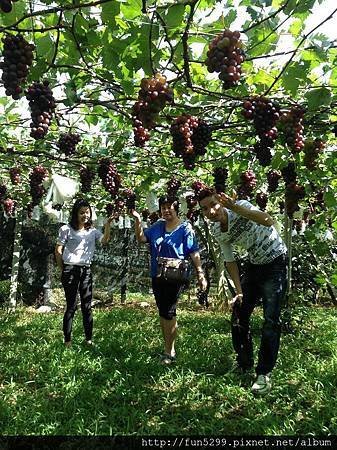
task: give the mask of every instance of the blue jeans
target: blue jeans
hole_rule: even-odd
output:
[[[287,270],[286,255],[281,255],[270,263],[262,265],[255,265],[248,263],[243,277],[241,281],[243,296],[241,304],[235,304],[233,311],[231,322],[232,338],[233,346],[237,354],[237,359],[238,365],[244,369],[252,368],[254,363],[253,356],[253,345],[250,330],[250,317],[258,301],[262,298],[264,320],[260,347],[256,371],[257,375],[269,373],[274,368],[279,350],[281,329],[280,322],[280,314],[282,301],[285,295],[287,282]]]

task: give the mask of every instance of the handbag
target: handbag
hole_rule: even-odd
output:
[[[157,278],[167,281],[183,282],[187,282],[190,278],[191,274],[191,269],[189,261],[184,259],[163,257],[157,256]]]
[[[182,282],[180,283],[188,282],[191,276],[191,266],[189,261],[185,259],[174,258],[166,257],[159,256],[161,245],[161,243],[158,250],[157,263],[157,272],[156,277],[165,281]]]

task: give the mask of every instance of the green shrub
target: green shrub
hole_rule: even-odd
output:
[[[0,282],[0,304],[5,302],[8,300],[10,292],[10,280],[3,280],[1,281]]]

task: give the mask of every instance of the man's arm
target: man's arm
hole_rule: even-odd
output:
[[[255,222],[264,226],[268,227],[273,226],[274,222],[271,216],[267,213],[260,210],[253,209],[253,210],[245,207],[236,203],[232,198],[223,193],[218,194],[218,198],[221,204],[227,208],[247,219]]]
[[[55,249],[55,256],[57,264],[57,265],[60,269],[62,272],[63,266],[62,254],[63,252],[63,245],[59,244],[56,244]]]
[[[228,304],[231,306],[235,305],[234,304],[237,300],[241,300],[243,295],[242,293],[242,289],[240,279],[239,270],[236,261],[232,261],[234,262],[226,262],[226,267],[229,274],[234,284],[236,292],[236,294],[233,298],[233,300]]]

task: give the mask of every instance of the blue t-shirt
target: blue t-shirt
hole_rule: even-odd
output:
[[[189,222],[184,222],[180,224],[172,232],[166,232],[165,227],[165,220],[159,220],[148,228],[144,230],[144,233],[150,246],[151,262],[151,276],[155,277],[157,273],[157,256],[184,259],[190,254],[199,250],[198,244],[194,230]]]

